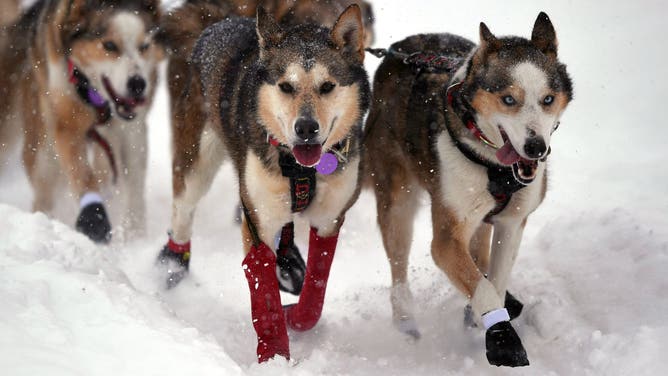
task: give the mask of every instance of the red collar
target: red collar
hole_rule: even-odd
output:
[[[462,118],[465,125],[473,135],[475,137],[480,141],[493,148],[498,149],[499,147],[490,140],[482,131],[475,122],[473,117],[468,110]],[[463,83],[459,82],[448,87],[447,92],[447,105],[453,108],[454,98],[454,92],[460,89],[462,84]]]

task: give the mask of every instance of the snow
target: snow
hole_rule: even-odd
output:
[[[167,101],[164,86],[157,97],[150,119],[150,157],[146,196],[148,204],[148,236],[125,244],[117,240],[107,247],[96,246],[64,224],[40,214],[29,214],[31,194],[16,155],[0,175],[0,318],[0,367],[4,375],[95,375],[260,374],[429,375],[434,374],[649,375],[668,374],[668,366],[661,360],[668,349],[668,277],[668,215],[666,149],[663,144],[668,135],[662,108],[667,93],[668,51],[659,38],[668,5],[661,1],[607,2],[604,7],[592,2],[517,1],[413,2],[384,0],[375,2],[377,47],[384,47],[412,33],[450,31],[476,41],[478,23],[484,20],[494,33],[528,35],[540,9],[547,12],[555,24],[560,42],[560,57],[568,66],[575,85],[575,98],[553,138],[549,190],[546,201],[529,220],[510,288],[525,304],[525,310],[515,324],[528,352],[532,366],[524,369],[501,369],[489,366],[485,360],[483,332],[463,327],[464,299],[435,266],[428,251],[431,231],[426,196],[417,220],[410,270],[411,285],[418,307],[417,320],[424,337],[413,343],[392,328],[389,298],[390,274],[375,221],[375,201],[367,191],[346,217],[330,279],[322,321],[309,333],[291,333],[292,362],[277,360],[261,365],[255,363],[255,337],[251,323],[248,292],[241,267],[240,230],[232,221],[237,189],[231,165],[225,164],[196,214],[191,278],[172,291],[165,291],[153,263],[169,226],[171,194]],[[58,218],[71,225],[74,202]],[[378,65],[374,57],[367,55],[370,72]],[[284,295],[284,303],[294,302],[296,298]]]

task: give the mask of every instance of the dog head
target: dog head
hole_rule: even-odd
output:
[[[362,118],[368,107],[369,86],[368,78],[363,66],[364,52],[364,31],[360,8],[356,5],[350,5],[339,17],[332,29],[309,25],[301,25],[284,29],[262,8],[258,8],[257,27],[260,50],[259,64],[258,115],[260,122],[275,139],[291,148],[298,163],[305,166],[316,165],[324,152],[346,138],[355,127],[361,127]]]
[[[548,16],[541,12],[534,25],[531,40],[515,37],[496,38],[483,22],[480,26],[480,46],[471,58],[462,87],[463,97],[474,112],[477,124],[486,135],[497,145],[502,145],[496,154],[497,159],[504,165],[520,164],[522,177],[529,178],[535,176],[537,161],[546,157],[550,146],[551,135],[558,125],[560,117],[572,98],[572,85],[565,66],[557,60],[557,40],[554,28]]]
[[[62,2],[64,7],[60,12],[64,16],[61,29],[62,44],[65,52],[80,72],[84,74],[100,95],[110,103],[113,112],[121,118],[127,120],[135,119],[139,112],[145,112],[149,101],[152,97],[157,79],[157,65],[163,55],[162,51],[154,44],[153,37],[159,23],[159,0],[154,0],[74,0]]]

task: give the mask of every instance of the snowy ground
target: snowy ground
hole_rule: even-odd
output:
[[[526,303],[525,311],[515,324],[527,348],[532,366],[516,370],[491,368],[484,358],[483,332],[462,327],[464,299],[433,264],[429,251],[430,220],[426,210],[420,211],[411,260],[410,280],[419,308],[417,317],[424,337],[417,343],[409,342],[392,327],[389,300],[389,271],[375,223],[375,199],[366,192],[348,215],[335,260],[322,321],[309,333],[291,334],[293,363],[278,360],[261,366],[255,363],[255,337],[251,323],[247,288],[242,271],[239,229],[231,219],[237,191],[231,166],[225,165],[197,214],[191,278],[173,291],[165,292],[153,268],[154,257],[166,238],[171,206],[167,102],[163,89],[151,114],[151,155],[146,197],[149,209],[148,236],[142,240],[100,248],[59,222],[29,212],[31,196],[17,157],[0,176],[0,341],[0,368],[5,375],[148,375],[321,374],[364,375],[465,374],[580,375],[668,375],[668,368],[662,358],[668,349],[668,278],[665,273],[668,268],[668,179],[664,99],[668,96],[668,51],[664,42],[663,20],[668,8],[662,0],[636,2],[550,1],[473,1],[461,2],[376,0],[377,47],[416,32],[453,31],[476,40],[478,23],[484,20],[494,33],[528,36],[538,11],[545,10],[555,23],[560,41],[560,55],[575,80],[576,96],[554,139],[551,160],[551,186],[545,203],[529,221],[510,289]],[[368,57],[371,72],[378,64]],[[60,218],[69,225],[74,216]]]

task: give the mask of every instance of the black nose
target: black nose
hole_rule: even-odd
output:
[[[295,125],[295,131],[298,137],[302,140],[306,142],[313,142],[317,136],[319,131],[319,124],[312,119],[304,118],[300,118]]]
[[[547,147],[543,137],[539,136],[530,138],[525,142],[524,151],[529,158],[536,159],[543,157],[547,151]]]
[[[135,75],[128,80],[127,87],[130,96],[137,98],[142,97],[147,85],[145,80],[141,76]]]

